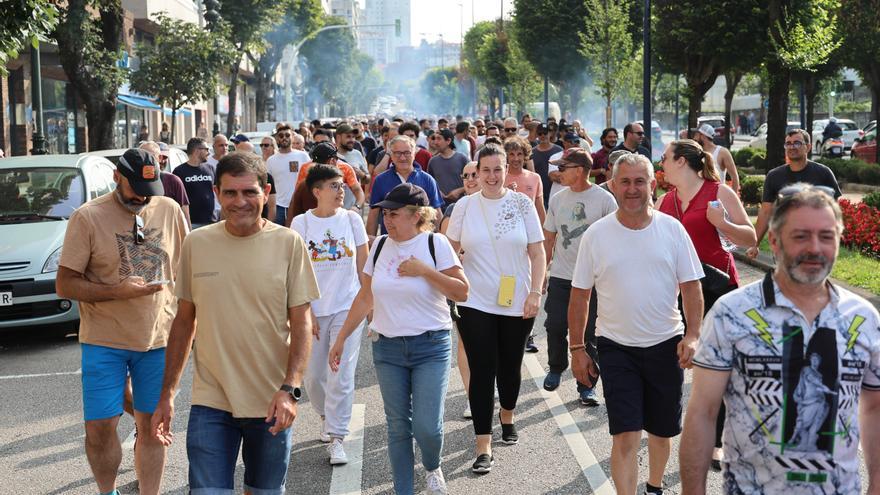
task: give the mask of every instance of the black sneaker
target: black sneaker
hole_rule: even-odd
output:
[[[487,454],[479,454],[476,459],[472,466],[472,470],[474,473],[483,474],[490,472],[494,463],[494,456]]]
[[[502,433],[502,443],[509,445],[514,445],[518,443],[518,434],[516,429],[515,424],[507,424],[501,423]],[[499,415],[499,423],[500,421],[500,413]]]
[[[529,353],[535,353],[540,352],[538,348],[535,344],[533,335],[529,335],[525,348],[525,351]]]

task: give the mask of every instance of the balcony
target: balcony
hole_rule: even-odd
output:
[[[164,11],[171,19],[177,19],[198,24],[199,22],[199,15],[196,3],[192,0],[122,0],[123,8],[131,12],[135,21],[135,27],[148,32],[155,32],[155,25],[153,21],[156,15]]]

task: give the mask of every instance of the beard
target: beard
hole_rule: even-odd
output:
[[[781,256],[780,265],[790,279],[800,284],[807,285],[818,285],[824,283],[827,278],[830,274],[835,260],[820,254],[803,254],[790,258],[785,252],[784,247],[780,240],[780,250]],[[816,262],[822,264],[822,268],[814,272],[802,270],[801,265],[805,262]]]
[[[151,197],[146,197],[143,203],[133,201],[124,197],[118,187],[114,192],[122,205],[126,209],[133,213],[138,214],[149,204]]]

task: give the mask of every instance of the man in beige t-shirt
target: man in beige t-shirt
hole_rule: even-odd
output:
[[[173,287],[182,244],[188,229],[182,210],[172,199],[165,197],[155,157],[146,151],[130,149],[120,157],[114,177],[116,190],[86,203],[71,215],[66,232],[56,284],[58,296],[79,301],[81,319],[79,337],[82,353],[82,386],[87,456],[100,493],[113,493],[121,457],[121,447],[117,434],[117,425],[123,410],[123,397],[127,375],[131,376],[135,422],[140,431],[148,431],[151,417],[160,394],[167,336],[177,307]],[[135,463],[141,493],[158,493],[165,463],[165,446],[146,435],[137,437]]]
[[[303,372],[308,361],[311,339],[310,301],[320,298],[317,283],[303,238],[291,230],[261,218],[261,211],[270,191],[265,164],[253,153],[233,152],[218,162],[216,191],[225,220],[194,231],[184,242],[177,285],[178,309],[170,335],[162,395],[153,418],[151,434],[170,446],[174,396],[194,341],[194,375],[192,404],[187,433],[190,490],[233,490],[236,455],[243,441],[246,492],[283,493],[292,442],[289,428],[296,416]]]

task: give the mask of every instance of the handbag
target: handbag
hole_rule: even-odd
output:
[[[730,285],[729,269],[730,257],[728,254],[728,265],[725,271],[719,269],[712,265],[702,262],[701,265],[704,273],[704,277],[700,279],[704,300],[715,300],[733,289]],[[672,196],[671,199],[674,204],[677,218],[683,224],[676,196]],[[671,193],[677,195],[677,190]]]

